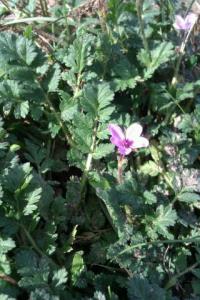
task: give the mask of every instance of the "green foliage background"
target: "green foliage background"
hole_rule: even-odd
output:
[[[172,28],[175,12],[185,13],[187,8],[181,7],[180,3],[154,0],[134,1],[110,0],[106,1],[61,1],[50,8],[45,1],[30,1],[26,3],[19,1],[3,1],[0,6],[1,22],[0,43],[0,110],[1,114],[0,131],[0,300],[21,299],[40,300],[76,299],[111,300],[123,299],[136,300],[171,300],[182,299],[195,300],[200,299],[200,161],[200,95],[198,35],[195,28],[186,47],[180,68],[177,85],[171,84],[179,54],[177,49],[183,37]],[[123,183],[117,184],[117,152],[109,140],[108,123],[116,123],[125,128],[134,122],[139,122],[144,128],[144,136],[150,140],[150,147],[131,153],[123,167]],[[12,20],[5,17],[15,13]]]

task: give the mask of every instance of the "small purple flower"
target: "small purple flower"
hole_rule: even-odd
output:
[[[145,138],[141,136],[142,131],[143,129],[141,125],[137,123],[135,123],[131,125],[125,130],[125,134],[122,130],[118,125],[114,124],[109,124],[108,129],[111,135],[111,140],[110,138],[111,143],[118,147],[118,151],[122,156],[124,156],[130,154],[133,149],[141,148],[142,147],[146,147],[149,145],[149,141]]]
[[[175,21],[173,25],[175,29],[180,30],[188,31],[193,27],[196,22],[198,18],[197,14],[193,13],[189,13],[185,18],[185,19],[181,17],[183,16],[177,15],[175,17]]]

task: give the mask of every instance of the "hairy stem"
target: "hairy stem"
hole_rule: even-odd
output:
[[[120,155],[118,159],[118,183],[121,184],[123,183],[123,169],[124,157]]]
[[[191,3],[189,4],[185,14],[185,18],[191,9],[192,7],[192,6],[196,0],[191,0]]]
[[[143,43],[143,45],[145,49],[148,54],[150,62],[152,60],[151,55],[151,54],[148,43],[147,39],[145,35],[145,28],[143,19],[142,15],[143,9],[143,4],[144,0],[136,0],[136,6],[137,14],[139,22],[140,29]]]
[[[197,262],[192,265],[188,267],[184,270],[171,278],[167,283],[165,286],[165,289],[169,289],[175,285],[176,284],[178,279],[184,275],[190,272],[197,267],[200,263],[200,262]]]
[[[173,240],[160,240],[148,242],[142,242],[126,248],[126,249],[122,251],[117,255],[119,256],[125,253],[131,251],[129,250],[134,250],[134,249],[143,247],[147,246],[156,245],[169,244],[186,243],[191,243],[200,242],[200,236],[196,236],[195,238],[189,238]]]
[[[46,0],[39,0],[41,9],[42,11],[43,16],[48,16],[48,10]]]
[[[56,263],[41,250],[38,246],[33,238],[30,233],[22,223],[20,223],[20,227],[21,227],[27,239],[32,246],[35,251],[40,255],[38,256],[44,257],[54,266],[56,266]]]
[[[65,126],[65,125],[60,117],[58,113],[55,109],[51,102],[51,101],[49,97],[44,90],[40,82],[37,79],[37,82],[44,95],[46,102],[53,114],[56,120],[60,126],[62,130],[66,140],[70,145],[74,147],[76,146],[69,132]]]
[[[90,151],[88,154],[86,161],[85,167],[82,178],[81,183],[81,199],[84,200],[85,196],[87,180],[88,173],[91,169],[92,165],[93,153],[95,149],[96,145],[96,140],[98,128],[98,122],[96,119],[94,126]]]

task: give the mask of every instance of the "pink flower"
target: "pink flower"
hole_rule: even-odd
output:
[[[141,148],[142,147],[146,147],[149,145],[149,141],[145,138],[141,136],[142,131],[143,129],[141,125],[137,123],[135,123],[131,125],[125,130],[125,134],[119,126],[115,124],[110,124],[108,127],[108,131],[109,129],[111,136],[111,140],[110,138],[111,143],[117,146],[119,153],[123,156],[130,154],[133,149]]]
[[[175,21],[173,25],[175,29],[180,30],[188,31],[189,30],[193,27],[196,22],[198,18],[198,16],[194,13],[189,13],[185,18],[185,19],[181,17],[183,16],[177,15],[175,17]]]

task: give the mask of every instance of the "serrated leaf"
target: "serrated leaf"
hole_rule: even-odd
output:
[[[64,121],[68,121],[72,120],[74,116],[78,111],[78,105],[73,103],[67,103],[69,104],[65,104],[64,109],[62,109],[61,116],[62,120]]]
[[[4,239],[0,238],[0,254],[2,254],[6,253],[14,248],[16,247],[14,246],[16,246],[14,241],[10,238]]]
[[[148,175],[154,177],[158,175],[162,172],[162,170],[159,165],[158,165],[153,161],[149,160],[149,161],[145,163],[145,164],[140,167],[140,170],[143,174]]]
[[[68,274],[65,268],[61,268],[63,269],[60,269],[55,272],[54,272],[52,280],[53,284],[56,288],[61,286],[67,282],[68,276],[67,278]]]
[[[30,293],[30,300],[45,300],[43,299],[48,300],[60,300],[60,297],[58,296],[53,295],[48,292],[45,288],[38,288],[36,289]]]
[[[105,117],[109,117],[112,112],[113,112],[113,108],[110,108],[110,105],[113,99],[114,95],[113,91],[110,88],[109,84],[107,83],[103,83],[96,85],[92,84],[88,84],[85,88],[84,93],[84,97],[82,101],[82,104],[85,110],[94,118],[99,115],[100,120],[103,119],[105,120]]]
[[[152,193],[148,191],[145,191],[143,194],[143,195],[145,199],[145,203],[151,205],[157,202],[157,197]]]
[[[174,225],[177,219],[177,215],[175,210],[174,209],[173,210],[171,205],[165,207],[162,205],[161,205],[157,207],[156,211],[155,218],[152,223],[152,229],[156,232],[169,239],[173,237],[172,234],[169,233],[168,228],[169,227]]]
[[[27,205],[25,207],[23,211],[24,213],[24,215],[29,215],[33,213],[33,210],[34,212],[37,208],[37,205],[36,205],[40,199],[41,198],[42,188],[37,188],[37,189],[33,191],[28,194],[25,200],[27,201]]]
[[[128,285],[128,299],[131,300],[166,300],[166,293],[165,289],[161,289],[158,285],[154,284],[150,284],[147,279],[134,276],[129,282]]]
[[[145,79],[149,79],[152,76],[156,69],[158,69],[160,66],[161,65],[167,62],[174,54],[173,44],[170,42],[163,42],[161,43],[151,51],[151,60],[147,52],[143,49],[139,52],[138,57],[139,61],[146,67],[146,69],[144,73],[144,77]]]
[[[58,88],[59,83],[61,76],[61,72],[60,65],[57,63],[53,64],[48,70],[47,74],[46,75],[45,82],[44,80],[43,84],[45,88],[48,92],[55,92]]]
[[[100,144],[100,145],[96,147],[95,152],[93,154],[93,158],[96,159],[100,159],[108,155],[114,151],[114,146],[111,144]]]
[[[193,204],[199,202],[200,202],[200,195],[196,193],[192,192],[183,192],[185,193],[181,193],[178,197],[179,201],[184,202],[189,204]]]
[[[15,107],[14,113],[16,118],[19,119],[20,117],[25,118],[27,115],[29,111],[29,105],[28,101],[24,101],[22,102],[17,104]]]

